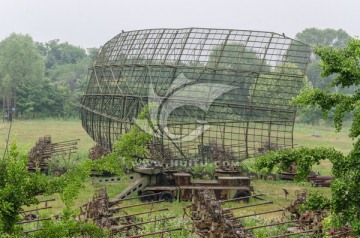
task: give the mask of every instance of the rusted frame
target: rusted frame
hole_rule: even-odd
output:
[[[24,233],[26,236],[26,234],[38,231],[43,230],[42,228],[38,228],[38,229],[29,230],[27,231],[23,231],[23,235]]]
[[[274,210],[263,212],[255,213],[253,214],[243,215],[235,217],[233,218],[236,219],[240,219],[253,216],[268,214],[278,212],[283,212],[286,210],[282,209],[276,209],[278,210]]]
[[[111,227],[112,232],[113,231],[117,231],[134,226],[142,225],[144,224],[155,223],[155,222],[168,220],[176,218],[176,216],[171,216],[169,217],[168,217],[157,219],[147,221],[136,223],[131,224],[127,225],[119,226],[115,226]]]
[[[219,201],[221,203],[231,202],[236,201],[243,200],[249,198],[254,198],[252,197],[256,198],[261,196],[265,196],[265,194],[255,194],[257,195],[246,196],[238,198],[225,200]]]
[[[43,207],[34,209],[26,210],[22,211],[22,213],[30,212],[42,210],[51,209],[52,207],[53,206],[49,206],[47,207]]]
[[[252,207],[264,205],[274,204],[273,203],[272,201],[268,201],[270,202],[259,203],[247,205],[242,206],[238,207],[227,208],[227,210],[235,210],[247,208]]]
[[[262,225],[250,227],[246,227],[243,229],[247,230],[251,230],[258,229],[266,227],[281,225],[287,224],[296,223],[296,221],[286,221],[284,222],[280,222],[269,224]]]
[[[141,206],[151,205],[159,203],[162,203],[166,201],[162,200],[158,200],[160,201],[156,201],[144,203],[130,205],[119,207],[117,207],[109,208],[109,211],[115,211],[124,209],[129,208]]]
[[[156,193],[150,194],[147,195],[144,195],[133,197],[121,199],[118,199],[110,202],[114,203],[118,203],[124,201],[136,199],[141,198],[154,196],[152,195],[159,195],[162,193],[160,192]]]
[[[22,231],[25,235],[29,233],[35,232],[43,229],[41,228],[39,228],[39,223],[40,221],[51,220],[50,216],[49,218],[40,218],[32,220],[27,220],[19,222],[17,223],[20,225],[22,225],[30,223],[36,223],[36,225],[35,229],[25,231],[25,230]],[[21,211],[20,214],[24,215],[28,213],[31,214],[31,212],[32,212],[36,211],[38,215],[39,215],[38,211],[43,210],[51,209],[52,207],[53,206],[48,206],[48,202],[55,201],[55,199],[54,198],[50,199],[40,200],[39,203],[45,203],[43,207],[33,209],[25,210]]]
[[[23,224],[31,223],[36,222],[48,220],[51,220],[50,216],[49,218],[44,218],[31,220],[23,221],[16,223],[20,225]]]
[[[164,209],[152,210],[144,212],[130,214],[123,216],[119,216],[109,217],[109,220],[116,220],[128,217],[142,215],[154,213],[159,212],[165,211],[169,211],[169,209],[167,208],[162,208]]]
[[[94,66],[94,68],[105,68],[103,69],[112,68],[131,68],[133,69],[139,67],[139,68],[148,67],[164,67],[178,69],[204,69],[204,66],[194,66],[188,65],[190,66],[180,65],[176,66],[172,64],[164,63],[165,64],[153,63],[149,63],[145,65],[138,64],[134,63],[131,63],[127,64],[122,64],[118,65],[116,64],[112,64],[100,66],[98,65]],[[247,69],[243,70],[227,68],[216,68],[212,67],[208,66],[210,67],[205,67],[206,69],[211,70],[222,72],[244,73],[255,73],[260,74],[259,72],[256,72],[252,70]],[[303,78],[303,75],[293,74],[289,73],[275,72],[268,71],[270,72],[261,72],[261,74],[273,75],[274,76],[284,76],[296,78]],[[279,63],[280,63],[284,61],[279,61]]]

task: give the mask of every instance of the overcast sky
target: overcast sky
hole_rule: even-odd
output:
[[[273,31],[279,33],[284,33],[290,37],[294,37],[296,33],[310,27],[324,28],[343,29],[353,36],[360,36],[360,0],[250,0],[246,1],[238,0],[159,0],[65,0],[0,0],[0,41],[13,32],[31,35],[35,41],[46,42],[53,39],[59,39],[84,48],[100,46],[122,31],[150,28],[180,28],[191,27],[224,28],[247,30]]]

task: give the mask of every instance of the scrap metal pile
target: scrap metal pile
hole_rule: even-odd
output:
[[[41,224],[41,222],[49,220],[51,220],[51,217],[41,218],[40,215],[39,211],[42,210],[47,210],[52,208],[52,206],[49,206],[49,203],[55,201],[55,199],[47,199],[43,200],[40,200],[39,203],[42,206],[26,210],[22,210],[19,215],[22,217],[22,221],[18,222],[18,225],[22,226],[22,231],[24,236],[27,237],[29,233],[32,233],[38,231],[42,229]],[[29,224],[33,224],[31,225],[29,227]]]
[[[243,214],[235,216],[234,210],[244,210],[252,207],[272,205],[273,201],[268,201],[263,198],[264,194],[257,194],[246,197],[224,200],[217,200],[213,191],[206,189],[204,190],[192,191],[192,203],[186,207],[190,210],[184,209],[184,214],[191,218],[192,226],[191,232],[202,238],[243,238],[256,237],[256,229],[265,229],[269,231],[268,236],[272,238],[287,237],[303,235],[307,237],[322,237],[325,233],[330,237],[338,237],[340,238],[351,237],[351,228],[346,226],[339,229],[332,229],[324,231],[322,223],[324,219],[329,215],[327,210],[315,211],[301,211],[300,206],[306,202],[307,198],[307,191],[296,192],[296,197],[288,207],[273,210],[268,208],[264,211],[248,213],[248,210]],[[77,219],[87,222],[91,222],[110,231],[112,235],[119,235],[122,237],[143,237],[157,235],[161,237],[169,237],[174,232],[190,232],[190,229],[185,228],[177,222],[179,227],[171,228],[169,221],[179,217],[168,214],[169,209],[157,204],[165,202],[165,200],[149,201],[143,198],[150,196],[154,196],[154,194],[143,195],[134,197],[121,199],[115,198],[110,200],[104,187],[96,191],[92,199],[86,204],[81,207],[81,212]],[[243,220],[252,217],[256,217],[268,214],[274,214],[281,213],[282,215],[272,219],[270,223],[260,224],[256,224],[256,226],[248,226],[248,220]],[[246,204],[242,203],[238,206],[224,207],[224,203],[239,201],[239,200],[246,201],[250,198],[257,200],[261,200],[261,202],[250,203]],[[133,203],[128,201],[135,199],[139,199],[149,202],[141,203]],[[276,227],[280,228],[272,231],[266,229],[269,227]],[[134,212],[134,208],[140,210],[140,212]]]
[[[329,214],[327,210],[311,211],[301,211],[300,206],[306,201],[307,197],[306,191],[296,193],[296,199],[285,209],[280,209],[243,215],[239,216],[235,216],[233,212],[234,210],[264,205],[273,204],[269,201],[229,208],[223,208],[221,204],[231,201],[235,201],[236,199],[217,201],[211,190],[203,190],[193,197],[192,205],[189,205],[191,215],[191,219],[193,223],[193,232],[203,238],[239,238],[254,237],[253,230],[274,226],[289,224],[290,226],[285,229],[285,233],[274,236],[269,235],[269,237],[287,237],[297,235],[304,235],[314,237],[322,237],[324,233],[323,229],[322,222]],[[283,216],[279,217],[279,221],[273,221],[268,224],[263,224],[251,227],[246,227],[243,219],[249,217],[263,215],[278,212],[282,212]],[[331,237],[351,237],[351,229],[347,226],[340,229],[331,229],[325,232]],[[257,198],[263,194],[249,196]],[[290,219],[288,219],[288,213],[290,213]]]
[[[89,159],[94,160],[101,158],[101,157],[106,155],[111,152],[110,151],[109,149],[98,144],[97,144],[91,148],[89,152],[89,156],[88,154]]]
[[[159,215],[158,218],[154,217],[149,217],[150,214],[166,212],[170,210],[168,208],[154,209],[154,204],[161,203],[165,201],[156,201],[152,202],[119,206],[122,202],[134,199],[140,198],[142,197],[136,197],[125,199],[120,199],[110,200],[108,196],[105,188],[97,189],[92,199],[88,201],[88,203],[82,206],[80,215],[78,216],[78,220],[82,220],[86,222],[91,222],[101,227],[108,228],[111,232],[111,234],[121,234],[121,237],[138,237],[149,236],[157,234],[169,234],[173,232],[183,230],[180,227],[171,229],[160,230],[149,233],[143,230],[143,225],[150,224],[154,224],[154,230],[156,225],[168,220],[175,219],[177,216],[171,216]],[[144,208],[150,205],[150,209],[142,212],[129,214],[127,210],[129,208],[139,207]],[[148,215],[149,221],[142,217],[142,215]]]
[[[244,229],[244,225],[238,220],[234,219],[235,217],[231,210],[222,208],[220,201],[217,201],[214,195],[210,190],[204,190],[199,192],[199,196],[193,196],[193,202],[190,207],[191,215],[191,219],[193,222],[193,229],[200,237],[219,238],[228,238],[232,237],[236,238],[249,237],[253,237],[252,233],[248,232]]]
[[[49,172],[49,163],[52,159],[57,158],[61,158],[67,163],[70,161],[72,154],[75,154],[77,149],[77,144],[79,139],[60,142],[52,143],[51,136],[46,136],[39,138],[38,142],[37,142],[28,155],[28,170],[34,172],[38,167],[41,172]],[[58,172],[65,172],[59,170],[62,170],[56,167],[53,172],[57,171]]]
[[[307,191],[297,191],[295,200],[285,209],[291,213],[291,219],[297,222],[297,232],[313,231],[313,237],[322,237],[324,233],[324,229],[322,223],[324,219],[330,215],[330,213],[328,209],[309,211],[301,211],[300,209],[301,205],[305,203],[307,199]],[[327,236],[340,238],[351,237],[351,229],[349,226],[345,226],[339,229],[332,228],[326,231]]]
[[[320,187],[330,187],[331,183],[331,181],[335,179],[335,177],[333,176],[324,176],[314,172],[315,171],[311,171],[307,179],[313,186]],[[298,165],[294,164],[291,166],[291,170],[287,172],[280,172],[279,177],[283,180],[295,180],[295,178],[297,174],[297,166]]]

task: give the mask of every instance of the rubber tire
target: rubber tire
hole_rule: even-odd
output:
[[[172,192],[168,191],[163,191],[159,196],[159,200],[163,200],[167,202],[173,202],[175,198]]]
[[[149,202],[156,201],[158,200],[158,196],[156,195],[154,191],[144,191],[141,195],[141,196],[145,195],[149,195],[150,196],[142,197],[140,198],[142,202]]]
[[[234,199],[240,198],[243,197],[247,197],[251,195],[250,192],[242,190],[240,191],[239,191],[235,194]],[[245,199],[240,199],[237,201],[245,201],[243,202],[247,203],[249,202],[249,198],[243,198]]]

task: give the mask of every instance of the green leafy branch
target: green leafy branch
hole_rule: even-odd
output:
[[[277,151],[273,151],[261,156],[256,158],[255,165],[255,170],[260,171],[267,173],[271,173],[275,168],[279,168],[280,171],[289,171],[295,163],[297,167],[297,173],[295,179],[299,181],[305,181],[310,174],[312,166],[316,164],[320,164],[321,160],[328,159],[333,162],[341,161],[344,159],[344,155],[332,148],[319,147],[321,148],[313,148],[315,149],[305,148],[288,149]]]

